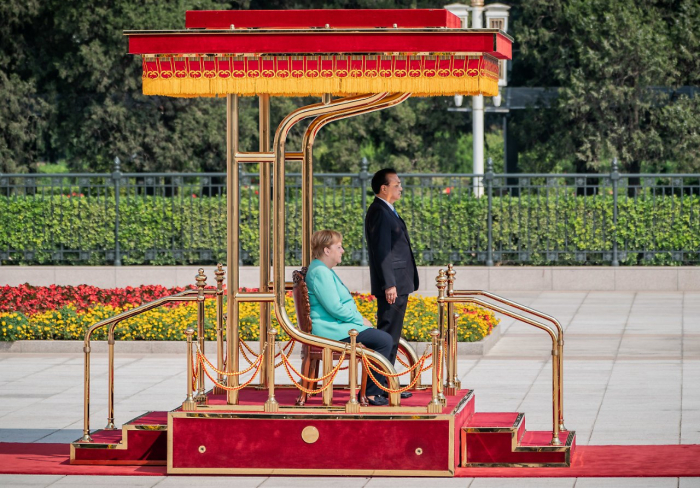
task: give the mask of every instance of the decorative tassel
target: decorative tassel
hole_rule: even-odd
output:
[[[175,78],[143,78],[143,94],[148,95],[156,95],[178,97],[212,97],[216,95],[237,94],[244,96],[254,96],[262,94],[292,97],[315,95],[320,96],[326,92],[338,96],[343,96],[361,93],[411,93],[415,96],[449,96],[457,94],[468,96],[478,95],[493,96],[498,95],[498,80],[494,76],[483,76],[443,77],[406,77],[370,78],[366,77],[292,78],[265,77],[251,78],[241,77],[217,78]]]

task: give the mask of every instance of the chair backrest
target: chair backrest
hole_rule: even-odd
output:
[[[302,267],[301,270],[295,270],[293,273],[293,289],[292,293],[296,311],[298,327],[302,332],[311,333],[312,325],[310,314],[310,305],[307,284],[306,286],[305,278],[307,270],[307,267]]]

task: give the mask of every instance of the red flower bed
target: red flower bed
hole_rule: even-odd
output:
[[[136,287],[117,288],[105,289],[89,285],[69,286],[52,285],[48,286],[34,286],[27,284],[16,286],[0,286],[0,313],[7,312],[20,312],[26,315],[31,315],[50,310],[56,310],[70,304],[75,306],[78,311],[84,311],[96,305],[108,305],[121,308],[138,306],[188,289],[195,289],[194,284],[187,287],[173,287],[169,288],[159,285],[144,285]],[[178,307],[186,302],[173,302],[164,304],[165,307]],[[240,288],[246,292],[258,292],[258,288]],[[208,290],[216,287],[207,285]]]
[[[31,315],[49,310],[54,310],[70,304],[74,304],[79,311],[83,311],[95,305],[109,305],[122,308],[128,305],[135,306],[155,300],[162,297],[183,291],[188,288],[182,287],[167,288],[159,285],[148,285],[136,287],[105,289],[87,285],[71,286],[61,286],[53,285],[45,287],[24,284],[16,287],[8,286],[0,286],[0,312],[20,312],[26,315]],[[177,304],[166,304],[172,306]]]

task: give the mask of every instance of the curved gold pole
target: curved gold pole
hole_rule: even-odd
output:
[[[279,125],[274,138],[274,146],[275,160],[273,169],[274,173],[274,192],[273,219],[275,231],[273,237],[274,246],[273,261],[273,276],[275,301],[274,306],[274,311],[280,325],[290,337],[294,340],[314,346],[340,352],[347,348],[347,344],[305,333],[293,326],[285,310],[285,266],[284,253],[285,231],[285,202],[284,198],[285,178],[284,158],[285,152],[285,143],[289,130],[297,123],[305,118],[312,117],[368,104],[385,97],[384,93],[338,99],[327,104],[316,104],[300,108],[288,115]],[[374,361],[383,371],[393,374],[395,370],[388,360],[376,352],[367,350],[366,354],[368,358]],[[398,393],[390,393],[390,405],[400,405],[400,397]],[[398,389],[398,380],[394,377],[388,377],[391,389]]]
[[[486,291],[476,290],[453,290],[447,295],[456,297],[467,296],[483,296],[533,315],[549,322],[555,326],[558,332],[558,357],[557,362],[559,382],[559,426],[561,431],[567,430],[564,424],[563,378],[563,363],[564,333],[563,328],[557,319],[549,315],[505,298]]]
[[[560,396],[559,383],[559,371],[558,362],[556,358],[559,354],[558,340],[559,336],[558,331],[545,324],[541,323],[517,313],[473,297],[465,296],[467,297],[438,297],[438,302],[447,303],[472,303],[498,312],[526,323],[547,332],[552,340],[552,354],[553,358],[552,363],[552,382],[553,414],[553,429],[551,445],[561,445],[559,437],[560,428],[559,419]]]
[[[398,105],[410,97],[411,93],[400,93],[390,95],[386,94],[381,98],[365,106],[355,107],[341,111],[319,116],[313,120],[305,132],[302,143],[302,152],[303,158],[302,171],[302,266],[308,266],[311,261],[310,239],[313,232],[313,147],[317,135],[321,128],[332,122],[380,110]]]
[[[410,98],[410,93],[385,94],[385,96],[366,106],[355,107],[339,112],[319,116],[313,120],[305,132],[302,143],[302,155],[303,159],[302,170],[302,187],[303,191],[302,204],[302,266],[308,266],[311,261],[311,254],[310,243],[313,232],[313,147],[317,135],[324,126],[335,121],[381,110],[395,106]],[[415,351],[405,339],[400,338],[399,343],[401,348],[406,352],[410,365],[414,365],[419,359]],[[415,389],[422,388],[420,381],[416,383]],[[411,382],[416,375],[415,371],[411,373]],[[325,105],[331,100],[324,101]]]

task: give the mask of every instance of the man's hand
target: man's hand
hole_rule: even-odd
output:
[[[395,286],[393,287],[387,288],[385,291],[386,300],[389,304],[393,304],[396,300],[397,296],[397,290]]]

